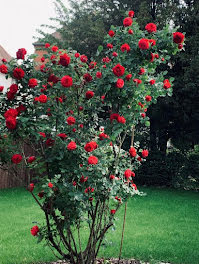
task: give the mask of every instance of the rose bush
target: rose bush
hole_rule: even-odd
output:
[[[134,171],[148,157],[148,150],[142,149],[138,142],[134,142],[134,132],[138,123],[149,126],[149,120],[146,114],[149,105],[156,103],[159,96],[171,95],[172,78],[165,79],[166,72],[161,72],[159,65],[169,63],[170,55],[179,51],[178,44],[183,42],[182,34],[167,26],[161,30],[151,23],[146,25],[146,31],[141,31],[133,16],[134,12],[130,10],[129,15],[123,22],[124,27],[112,27],[105,38],[105,51],[101,45],[98,49],[96,61],[89,61],[86,55],[82,55],[72,50],[61,50],[57,47],[46,43],[45,48],[48,53],[43,56],[39,71],[34,62],[35,55],[25,57],[27,52],[23,49],[18,49],[16,58],[0,66],[0,72],[13,78],[13,83],[7,90],[3,89],[0,96],[1,111],[0,146],[1,163],[11,161],[16,167],[24,162],[28,170],[36,175],[28,189],[45,215],[46,224],[33,226],[31,230],[32,235],[38,237],[39,241],[43,239],[64,258],[69,258],[72,263],[81,263],[89,264],[94,262],[106,233],[114,223],[114,218],[117,211],[129,197],[139,193],[134,182],[135,175]],[[81,245],[81,228],[88,224],[89,232],[86,245]],[[128,134],[132,137],[128,152],[122,149],[123,143]],[[34,151],[34,155],[27,156],[23,147],[25,143]],[[39,191],[35,194],[35,185]]]

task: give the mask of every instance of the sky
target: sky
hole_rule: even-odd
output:
[[[38,36],[38,33],[36,31],[40,26],[42,24],[53,24],[49,19],[51,17],[55,17],[55,9],[53,4],[54,0],[0,0],[0,36],[0,43],[4,48],[11,56],[15,56],[16,52],[19,48],[25,48],[28,52],[30,54],[34,52],[34,48],[32,44],[36,41],[32,36]],[[67,0],[63,0],[63,4],[64,2],[67,6]]]

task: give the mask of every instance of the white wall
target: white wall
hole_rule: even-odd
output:
[[[5,78],[5,74],[0,73],[0,86],[4,86],[4,88],[3,93],[4,91],[5,93],[8,88],[12,83],[12,79],[11,78],[7,79]]]

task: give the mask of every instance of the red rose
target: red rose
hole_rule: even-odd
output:
[[[149,49],[150,45],[149,47],[149,40],[144,38],[143,38],[139,40],[138,45],[141,50],[144,50]]]
[[[80,60],[84,63],[86,63],[88,60],[87,56],[83,54],[83,55],[80,56]]]
[[[98,162],[98,158],[95,156],[90,156],[88,159],[88,164],[92,164],[96,165]]]
[[[108,135],[104,133],[100,133],[99,136],[99,137],[100,140],[104,140],[105,139],[110,137]]]
[[[56,135],[62,139],[64,139],[68,136],[64,133],[59,133],[61,134]]]
[[[22,156],[19,154],[14,154],[11,159],[14,164],[19,164],[22,160]]]
[[[142,153],[142,157],[145,158],[147,157],[149,153],[148,150],[143,150]]]
[[[46,140],[45,144],[49,147],[54,145],[55,142],[56,141],[50,138]]]
[[[3,63],[7,63],[7,61],[4,57],[2,60]]]
[[[133,34],[133,30],[131,29],[129,29],[128,32],[128,34],[131,34],[129,35]]]
[[[118,77],[123,76],[125,71],[125,69],[122,65],[118,64],[112,68],[113,73]]]
[[[185,36],[180,32],[176,32],[174,33],[173,34],[173,42],[177,44],[179,44],[183,43],[184,39]]]
[[[110,116],[110,120],[112,123],[113,120],[117,120],[119,116],[120,115],[116,113],[112,113]]]
[[[14,78],[17,78],[15,79],[20,80],[24,77],[25,73],[23,70],[23,69],[17,67],[17,68],[14,69],[13,74]]]
[[[74,118],[75,117],[69,116],[66,121],[67,121],[67,124],[70,125],[74,125],[76,123],[76,119]]]
[[[13,94],[13,95],[17,93],[18,89],[18,85],[16,84],[12,84],[9,88],[9,92]]]
[[[79,111],[83,111],[83,107],[81,106],[79,106]]]
[[[156,44],[156,40],[154,39],[149,39],[149,44],[150,42],[151,46],[155,46]]]
[[[107,46],[108,49],[112,49],[113,47],[114,46],[110,43],[108,43]]]
[[[142,160],[142,158],[140,156],[136,159],[141,162]]]
[[[92,80],[92,76],[88,73],[86,73],[86,75],[85,73],[83,77],[86,82],[91,82]]]
[[[89,65],[89,69],[94,69],[97,64],[97,62],[93,61],[91,61]]]
[[[73,141],[72,141],[67,145],[67,149],[70,150],[75,150],[77,147],[76,143]]]
[[[42,132],[39,132],[40,136],[43,136],[41,137],[46,138],[46,134]]]
[[[116,33],[112,30],[111,29],[108,33],[110,37],[113,37],[115,34]]]
[[[73,81],[72,77],[68,76],[70,75],[65,75],[67,76],[62,77],[61,82],[62,86],[65,87],[71,87],[73,85]]]
[[[90,99],[94,96],[94,92],[89,90],[90,91],[87,91],[85,95],[86,97],[86,99]]]
[[[30,163],[34,162],[36,159],[36,157],[34,156],[32,156],[28,158],[27,162]]]
[[[6,74],[7,74],[8,70],[7,66],[3,64],[1,65],[0,66],[0,72]]]
[[[35,236],[38,234],[39,230],[38,226],[36,225],[37,226],[33,226],[31,229],[31,233],[34,237]]]
[[[46,103],[48,98],[47,97],[47,96],[43,94],[38,97],[38,101],[41,103]]]
[[[141,84],[142,82],[142,80],[138,79],[133,79],[133,83],[134,82],[138,84]]]
[[[129,17],[133,17],[134,15],[134,11],[130,10],[128,14]]]
[[[38,81],[36,79],[32,78],[33,79],[29,79],[28,87],[29,86],[31,88],[33,88],[37,86],[38,85]]]
[[[50,182],[49,181],[48,186],[49,188],[53,188],[53,184]]]
[[[34,189],[34,183],[30,183],[29,186],[29,190],[31,193]]]
[[[133,147],[132,146],[129,150],[130,156],[132,157],[136,157],[136,149]]]
[[[165,89],[169,89],[171,86],[171,85],[168,79],[165,79],[163,83],[164,84],[163,88]]]
[[[123,52],[127,51],[128,53],[130,50],[130,46],[126,43],[122,45],[121,48],[122,53]]]
[[[102,78],[102,73],[98,71],[96,74],[97,79],[98,78]]]
[[[86,178],[82,175],[80,179],[80,183],[83,183],[87,181],[88,179],[88,177],[86,177]]]
[[[54,46],[51,48],[52,52],[56,52],[58,49],[58,47],[56,46]]]
[[[125,124],[126,123],[126,119],[122,116],[118,116],[117,120],[119,124],[120,123]]]
[[[8,117],[6,120],[6,127],[11,130],[16,128],[16,124],[17,124],[16,118],[12,117]]]
[[[110,175],[109,178],[110,180],[114,180],[115,179],[115,175]]]
[[[115,211],[117,210],[113,209],[109,212],[113,215],[117,212]]]
[[[96,142],[94,141],[90,141],[92,142],[88,142],[84,147],[84,148],[87,152],[91,152],[97,148],[98,146]]]
[[[75,53],[75,58],[81,57],[80,56],[80,54],[79,53]]]
[[[127,81],[130,81],[131,77],[132,79],[132,74],[127,74],[129,75],[125,75],[127,76],[125,77]]]
[[[45,48],[49,48],[50,46],[49,42],[48,44],[47,42],[45,45]]]
[[[135,177],[135,173],[133,172],[129,169],[127,169],[124,173],[125,178],[128,180],[128,178],[133,177]]]
[[[26,49],[22,48],[20,49],[16,52],[16,55],[17,59],[20,59],[24,60],[25,56],[27,53]]]
[[[137,188],[136,184],[134,184],[130,185],[135,189],[133,190],[137,190]]]
[[[113,57],[117,57],[118,55],[118,53],[117,52],[113,52],[112,55]]]
[[[43,198],[44,194],[44,191],[42,191],[38,193],[39,198]]]
[[[0,92],[2,92],[4,88],[4,86],[0,86]]]
[[[124,27],[127,27],[132,25],[133,21],[130,17],[128,17],[124,19],[123,22]]]
[[[178,44],[178,49],[180,49],[180,51],[183,47],[183,45],[182,44]]]
[[[71,58],[67,55],[69,54],[64,53],[66,54],[61,55],[60,57],[59,64],[61,64],[61,65],[66,67],[67,66],[69,65]]]
[[[11,117],[16,118],[18,114],[18,111],[16,110],[17,109],[12,108],[8,109],[4,114],[4,116],[7,120],[8,117]]]
[[[145,96],[146,101],[149,102],[153,99],[152,98],[150,95],[146,95],[148,96]]]
[[[154,85],[156,81],[155,80],[151,80],[148,82],[152,85]]]
[[[124,84],[124,80],[122,79],[118,79],[116,83],[116,87],[119,88],[123,88]]]
[[[148,32],[149,33],[156,32],[157,30],[157,26],[153,23],[148,23],[145,27],[145,28]]]
[[[141,113],[142,118],[145,118],[146,116],[146,114],[145,113]]]
[[[140,68],[140,70],[138,74],[141,75],[143,75],[145,73],[145,69],[144,68]]]

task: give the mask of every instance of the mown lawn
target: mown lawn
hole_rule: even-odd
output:
[[[176,264],[199,264],[199,195],[195,192],[166,189],[144,188],[139,188],[148,194],[143,197],[135,197],[128,202],[127,218],[125,235],[123,253],[123,258],[134,258],[153,263],[160,261],[167,261]],[[28,192],[21,188],[2,190],[0,192],[0,264],[21,264],[45,262],[55,260],[54,256],[50,250],[42,244],[37,244],[35,238],[31,236],[30,231],[34,221],[43,222],[43,217],[42,213]],[[101,249],[100,256],[107,257],[117,257],[119,250],[123,213],[122,209],[117,216],[116,231],[111,230],[107,238],[106,246]]]

